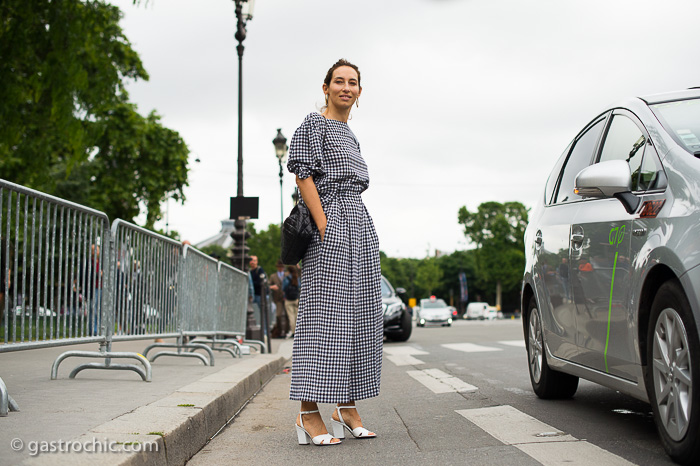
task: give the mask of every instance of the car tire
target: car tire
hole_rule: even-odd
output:
[[[399,342],[403,342],[407,341],[410,337],[412,332],[412,317],[407,311],[403,311],[401,326],[401,331],[387,335],[391,340]]]
[[[647,392],[652,407],[655,423],[665,450],[674,461],[681,464],[697,464],[700,460],[700,444],[697,440],[700,433],[700,354],[700,344],[689,302],[678,280],[672,280],[664,283],[659,289],[652,303],[647,339]]]
[[[525,333],[526,346],[528,357],[528,366],[531,383],[533,390],[538,397],[544,399],[561,399],[573,397],[578,387],[579,378],[574,376],[553,370],[548,365],[544,343],[541,319],[536,300],[533,296],[529,302],[527,315],[528,323]]]

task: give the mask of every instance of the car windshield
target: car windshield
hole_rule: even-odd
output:
[[[688,151],[692,153],[700,153],[700,98],[655,104],[650,106],[662,124],[677,142]]]
[[[388,298],[393,296],[393,293],[390,287],[385,279],[381,279],[381,293],[383,298]]]
[[[447,307],[446,303],[441,299],[437,299],[439,300],[433,301],[426,300],[421,303],[423,308],[442,308]]]

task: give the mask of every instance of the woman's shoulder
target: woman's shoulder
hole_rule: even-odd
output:
[[[307,125],[317,126],[325,121],[325,117],[319,113],[317,112],[311,112],[305,117],[303,121],[302,126]]]

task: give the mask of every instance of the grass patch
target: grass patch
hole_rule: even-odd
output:
[[[148,435],[155,435],[163,437],[165,435],[161,432],[149,432]]]
[[[192,404],[179,404],[176,406],[183,407],[193,407],[196,405]]]

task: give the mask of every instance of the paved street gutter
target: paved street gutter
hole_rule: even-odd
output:
[[[78,445],[88,446],[97,452],[76,451],[64,452],[50,452],[27,459],[21,464],[34,465],[105,465],[114,466],[159,465],[176,466],[183,465],[209,441],[241,408],[252,397],[291,359],[292,341],[281,344],[277,353],[257,355],[182,387],[166,397],[122,415],[93,429],[69,442],[72,450]]]

